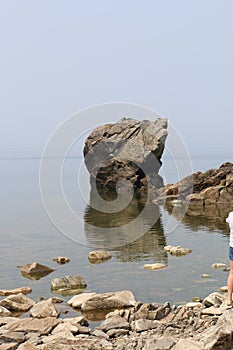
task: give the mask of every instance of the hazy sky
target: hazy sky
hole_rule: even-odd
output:
[[[166,116],[183,138],[188,148],[197,147],[233,147],[233,0],[227,0],[103,0],[0,0],[1,69],[0,74],[0,91],[1,97],[0,112],[1,118],[0,147],[43,147],[46,141],[57,125],[70,115],[80,110],[96,104],[121,101],[143,105],[153,109]],[[96,116],[93,125],[97,124],[100,116]],[[79,122],[85,125],[85,119]]]

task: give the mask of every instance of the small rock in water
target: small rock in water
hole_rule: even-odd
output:
[[[168,266],[162,263],[155,263],[153,264],[145,264],[143,267],[147,269],[153,270],[157,270],[165,267]]]
[[[40,264],[36,262],[34,262],[20,266],[21,274],[25,277],[31,279],[37,280],[45,276],[54,271],[55,270],[45,265]]]
[[[227,265],[223,263],[214,263],[213,265],[212,263],[212,268],[216,269],[221,268],[226,268]]]
[[[93,251],[89,253],[88,258],[90,262],[95,263],[101,262],[111,259],[111,254],[107,251]]]
[[[222,286],[224,287],[220,287],[219,290],[220,292],[224,292],[224,293],[228,292],[228,286]]]
[[[52,280],[51,281],[51,288],[52,290],[67,289],[75,289],[79,288],[82,289],[87,287],[87,285],[82,276],[66,276],[62,278],[56,278]]]
[[[0,295],[2,296],[6,296],[20,294],[20,293],[27,294],[32,292],[32,289],[29,287],[21,287],[19,288],[18,288],[10,290],[0,290]]]
[[[68,257],[64,257],[60,256],[59,257],[53,258],[53,261],[57,262],[59,264],[65,264],[70,262],[70,259]]]
[[[201,277],[204,278],[212,278],[212,275],[206,274],[202,274]]]
[[[171,253],[169,254],[179,256],[186,255],[192,252],[192,250],[188,248],[184,248],[180,246],[173,246],[167,245],[169,246],[165,246],[164,249],[165,251]]]

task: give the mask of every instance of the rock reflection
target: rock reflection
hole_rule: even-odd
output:
[[[93,208],[98,208],[98,197],[91,190],[90,197],[90,205],[87,206],[84,216],[85,224],[85,232],[88,244],[96,249],[105,249],[115,251],[115,255],[119,261],[137,261],[151,257],[156,261],[167,262],[167,253],[162,250],[166,243],[163,227],[161,223],[159,206],[155,206],[149,198],[148,202],[144,196],[134,196],[129,204],[122,210],[116,213],[106,213]],[[105,200],[115,199],[115,193],[109,193],[107,198],[105,192]]]
[[[228,234],[229,229],[226,223],[226,218],[230,210],[227,206],[210,205],[205,207],[196,205],[188,205],[190,206],[184,204],[179,206],[174,206],[170,204],[166,204],[164,207],[167,212],[179,221],[181,221],[188,227],[195,231],[205,228],[210,231],[219,230],[223,232],[224,234]]]

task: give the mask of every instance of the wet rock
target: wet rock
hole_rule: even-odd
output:
[[[155,263],[153,264],[144,264],[144,265],[143,267],[147,269],[153,270],[157,270],[165,267],[168,266],[162,263]]]
[[[12,312],[19,313],[23,312],[27,312],[35,303],[32,299],[30,299],[23,294],[21,293],[22,294],[12,295],[0,301],[0,306],[2,306]]]
[[[109,260],[110,258],[111,260],[111,254],[107,251],[93,251],[89,253],[88,258],[91,263],[97,263]]]
[[[29,287],[22,287],[18,288],[9,290],[0,290],[0,295],[2,296],[6,296],[18,294],[22,293],[23,294],[27,294],[32,292],[32,289]]]
[[[161,158],[165,146],[165,142],[167,135],[167,119],[163,119],[159,118],[153,122],[146,120],[140,121],[130,118],[123,118],[115,124],[109,124],[98,127],[89,135],[85,142],[84,153],[85,163],[90,174],[90,180],[92,188],[96,184],[99,189],[116,190],[116,184],[120,188],[126,186],[124,180],[130,180],[133,186],[138,189],[147,188],[146,174],[149,181],[149,186],[153,188],[158,188],[163,186],[163,180],[158,174],[160,168],[162,163]]]
[[[169,254],[179,256],[186,255],[192,252],[192,250],[188,248],[184,248],[180,246],[172,246],[168,245],[170,246],[165,246],[164,249],[165,251],[171,253]]]
[[[83,277],[79,275],[80,276],[66,276],[62,278],[56,278],[52,280],[51,281],[51,289],[53,290],[72,289],[79,289],[77,288],[83,289],[87,287],[87,285]]]
[[[31,263],[20,266],[20,270],[22,275],[27,278],[36,280],[41,278],[49,274],[55,270],[45,265],[40,264],[36,262],[33,262]]]
[[[81,305],[86,301],[91,298],[95,295],[97,294],[95,293],[81,293],[81,294],[73,296],[70,300],[69,299],[67,303],[70,307],[71,306],[74,308],[81,308]]]
[[[216,269],[221,268],[225,268],[228,266],[224,263],[214,263],[213,265],[212,263],[212,268]]]
[[[39,318],[50,317],[58,317],[58,312],[54,306],[51,298],[46,300],[45,300],[38,303],[33,306],[30,311],[30,315],[33,317]]]
[[[219,288],[219,291],[225,293],[229,292],[228,291],[228,286],[223,286]]]
[[[82,302],[81,309],[82,311],[86,311],[98,309],[114,309],[127,307],[134,306],[136,302],[132,292],[130,291],[120,291],[118,292],[113,292],[101,294],[97,294],[88,299],[83,303]]]
[[[65,264],[70,262],[70,259],[67,257],[59,256],[55,258],[53,258],[53,261],[57,262],[59,264]]]

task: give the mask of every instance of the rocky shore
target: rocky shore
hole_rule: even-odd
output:
[[[120,350],[129,350],[133,349],[140,350],[179,350],[183,349],[196,350],[226,350],[231,349],[233,330],[233,309],[227,309],[226,302],[226,297],[224,293],[214,292],[201,301],[190,302],[184,305],[170,305],[168,301],[161,305],[150,303],[144,303],[136,301],[131,291],[123,291],[100,294],[94,293],[83,293],[73,296],[67,303],[66,308],[74,308],[81,311],[83,315],[76,317],[64,317],[64,309],[59,307],[63,300],[59,298],[51,298],[37,302],[20,292],[29,290],[21,288],[18,295],[17,290],[13,290],[14,294],[8,296],[0,301],[0,350],[34,350],[38,349],[45,350],[109,350],[113,349]],[[105,319],[94,328],[90,328],[88,321],[85,317],[85,312],[96,313],[100,310],[104,310],[106,314]],[[17,312],[20,316],[16,317]]]

